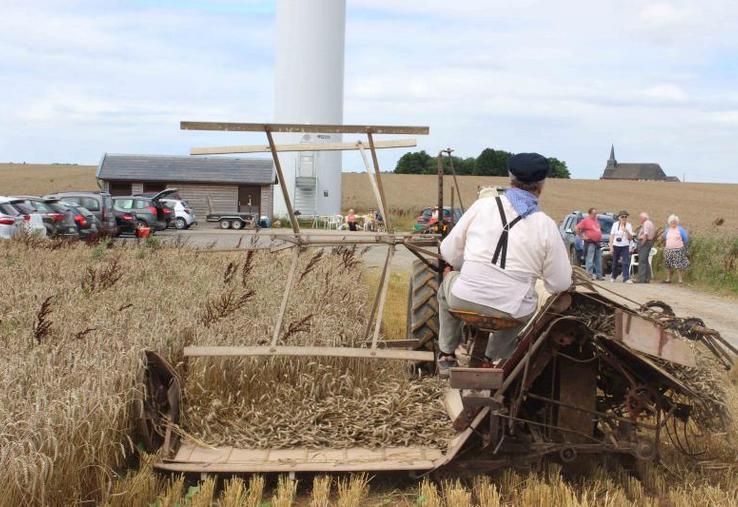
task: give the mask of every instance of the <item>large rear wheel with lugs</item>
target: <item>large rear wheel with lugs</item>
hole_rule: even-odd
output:
[[[438,274],[422,261],[416,260],[413,264],[408,293],[407,318],[407,338],[411,340],[418,340],[413,347],[416,350],[426,350],[436,353],[437,349],[439,326],[437,293],[439,286]],[[416,369],[431,373],[435,372],[435,363],[422,363],[416,365]]]

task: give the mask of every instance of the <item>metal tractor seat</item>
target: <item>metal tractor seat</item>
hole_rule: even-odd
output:
[[[454,317],[479,330],[487,332],[492,332],[510,329],[520,325],[522,322],[515,319],[502,317],[486,316],[475,312],[463,310],[451,309],[449,311]]]

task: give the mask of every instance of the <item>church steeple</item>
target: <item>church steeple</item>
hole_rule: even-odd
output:
[[[607,167],[614,167],[618,164],[615,158],[614,149],[614,143],[613,145],[612,143],[611,148],[610,156],[607,162]]]

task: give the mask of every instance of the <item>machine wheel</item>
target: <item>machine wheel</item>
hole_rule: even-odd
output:
[[[138,432],[142,440],[143,445],[148,452],[153,452],[165,445],[170,450],[176,444],[177,435],[171,429],[168,423],[178,424],[180,416],[181,394],[180,382],[173,368],[166,360],[156,353],[151,351],[146,351],[146,366],[143,385],[144,389],[141,397],[138,401]]]
[[[183,230],[187,228],[187,224],[185,219],[181,217],[177,217],[175,221],[175,228],[178,230]]]
[[[407,339],[419,340],[414,350],[426,350],[436,352],[438,339],[439,325],[437,293],[439,286],[438,274],[428,266],[420,260],[416,260],[413,264],[408,293],[407,316]],[[414,369],[431,373],[435,372],[435,363],[418,363]]]
[[[229,229],[231,226],[231,222],[228,220],[220,220],[219,223],[220,228],[226,230],[224,229]]]
[[[236,219],[231,222],[231,228],[237,230],[243,228],[244,224],[241,220]]]

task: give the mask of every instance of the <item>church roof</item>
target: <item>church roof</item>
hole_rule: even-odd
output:
[[[609,167],[605,169],[602,179],[617,179],[640,180],[666,180],[667,176],[659,164],[655,163],[618,163],[613,167]]]

